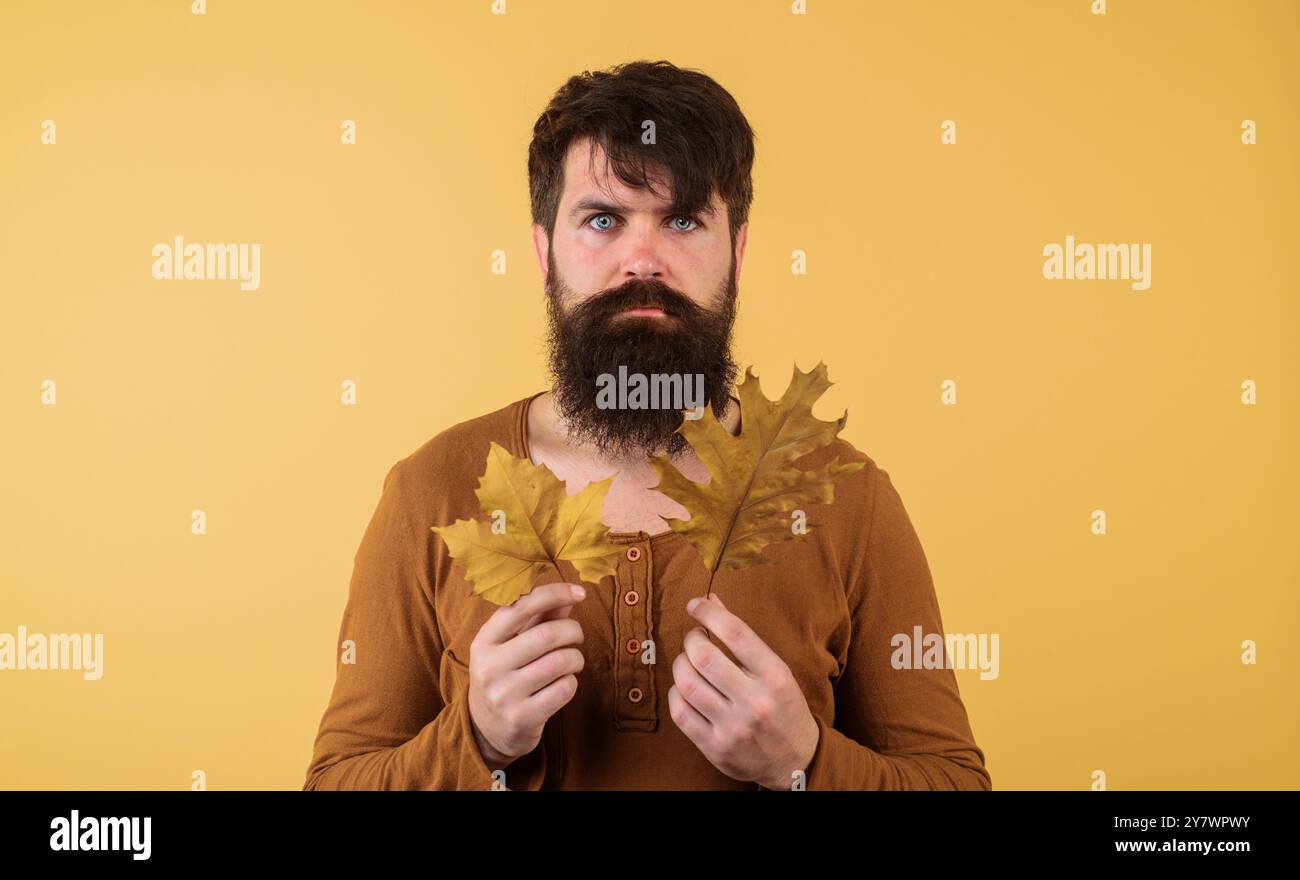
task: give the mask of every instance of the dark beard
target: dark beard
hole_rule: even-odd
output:
[[[556,407],[572,440],[591,444],[604,456],[617,460],[662,453],[674,459],[689,446],[684,436],[675,432],[682,422],[684,412],[670,408],[640,409],[600,408],[597,404],[598,379],[603,373],[618,377],[620,365],[630,373],[703,376],[703,393],[695,392],[700,406],[711,403],[714,415],[721,421],[731,406],[730,394],[737,369],[730,354],[736,295],[734,251],[728,277],[716,296],[718,312],[704,308],[656,279],[633,278],[618,288],[597,294],[571,308],[567,313],[561,311],[560,298],[572,296],[555,270],[553,248],[550,253],[547,289],[549,361]],[[662,309],[667,317],[618,316],[623,309],[645,305]]]

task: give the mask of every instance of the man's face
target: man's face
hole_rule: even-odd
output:
[[[557,407],[574,439],[588,441],[613,459],[663,451],[672,457],[685,449],[685,437],[674,433],[684,417],[679,409],[602,408],[597,396],[603,375],[618,378],[622,366],[628,374],[703,377],[704,387],[691,404],[711,402],[718,419],[728,410],[736,368],[730,353],[739,272],[748,226],[741,227],[736,248],[732,248],[726,205],[713,193],[709,212],[689,216],[669,213],[668,187],[657,178],[654,192],[628,187],[604,167],[604,156],[597,146],[593,163],[588,140],[573,144],[565,161],[565,185],[550,243],[540,225],[533,228],[539,260],[545,259],[550,361]]]

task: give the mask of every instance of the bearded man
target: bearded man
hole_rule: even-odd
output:
[[[817,468],[835,458],[865,465],[837,484],[834,504],[807,506],[815,530],[766,551],[777,564],[709,574],[689,541],[665,522],[691,513],[657,490],[650,455],[662,455],[697,483],[713,478],[677,428],[707,405],[732,435],[743,429],[731,344],[752,196],[753,132],[733,97],[709,76],[664,62],[639,61],[573,77],[560,88],[535,124],[528,160],[534,244],[546,296],[551,387],[447,429],[389,468],[380,500],[359,547],[340,633],[362,659],[339,665],[333,693],[321,721],[304,789],[990,789],[991,782],[948,663],[898,664],[897,637],[944,636],[926,556],[887,472],[842,438],[803,457],[800,467]],[[575,577],[535,586],[509,606],[494,607],[476,595],[432,527],[481,516],[475,491],[491,442],[552,471],[574,494],[593,481],[614,477],[601,514],[619,554],[616,573],[586,586]],[[683,392],[653,396],[651,405],[610,405],[609,378],[633,377]]]

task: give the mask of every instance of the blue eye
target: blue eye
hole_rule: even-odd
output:
[[[683,233],[693,232],[701,226],[697,218],[686,215],[678,215],[670,219],[674,221],[679,220],[686,220],[692,225],[686,228],[678,227],[674,227],[675,231]],[[596,231],[607,231],[613,227],[609,225],[592,226],[591,224],[601,218],[608,218],[613,219],[614,215],[606,212],[593,215],[587,220],[587,225]]]

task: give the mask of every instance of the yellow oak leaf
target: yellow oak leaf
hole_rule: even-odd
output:
[[[741,432],[735,437],[719,423],[709,403],[700,419],[684,419],[677,432],[683,434],[710,473],[710,482],[702,484],[686,478],[665,456],[652,456],[651,463],[661,478],[656,489],[684,506],[691,513],[690,520],[668,519],[670,527],[687,538],[710,571],[709,591],[716,571],[775,563],[761,552],[767,545],[796,537],[789,513],[806,505],[833,503],[835,481],[864,467],[866,462],[839,463],[838,458],[818,469],[802,470],[792,463],[809,452],[833,442],[847,420],[847,412],[835,422],[813,417],[812,406],[831,385],[825,364],[821,363],[807,374],[795,367],[791,383],[780,401],[768,401],[750,367],[737,390],[741,408]]]
[[[608,529],[601,519],[603,503],[614,477],[590,483],[575,495],[568,495],[566,485],[545,466],[512,456],[505,448],[492,441],[476,494],[485,520],[456,520],[452,525],[431,527],[446,542],[451,556],[461,564],[477,595],[498,605],[508,605],[531,590],[536,581],[550,567],[560,581],[566,580],[559,568],[560,560],[571,562],[581,580],[597,584],[603,576],[614,574],[622,548],[606,540]]]

